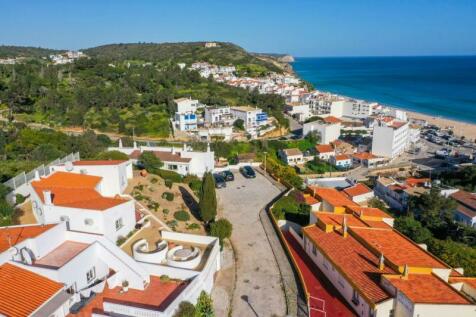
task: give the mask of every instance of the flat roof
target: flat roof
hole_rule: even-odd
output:
[[[72,241],[65,241],[60,245],[56,248],[44,256],[34,262],[34,265],[47,267],[52,268],[59,268],[66,264],[89,246],[89,244],[76,242]]]

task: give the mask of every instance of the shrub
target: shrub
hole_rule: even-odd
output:
[[[188,225],[187,228],[189,230],[196,230],[200,229],[200,225],[196,223],[192,223]]]
[[[213,308],[213,302],[211,296],[209,295],[204,291],[202,291],[199,296],[197,300],[196,309],[196,313],[194,314],[198,317],[211,317],[215,316]]]
[[[202,184],[202,182],[197,176],[191,175],[190,176],[186,176],[183,180],[184,183],[188,184],[192,191],[198,196],[200,192]]]
[[[170,192],[165,192],[162,194],[162,198],[167,200],[169,201],[173,201],[174,197],[174,194]]]
[[[151,173],[156,173],[156,171],[161,168],[163,164],[161,160],[157,157],[155,155],[153,152],[145,151],[140,155],[139,160],[147,171]]]
[[[195,317],[195,312],[196,314],[195,307],[191,302],[185,301],[180,303],[177,312],[172,316],[175,317]]]
[[[213,236],[218,237],[220,241],[220,245],[224,246],[223,245],[223,241],[226,239],[230,238],[232,233],[232,224],[226,219],[222,218],[211,224],[210,229],[210,234]]]
[[[152,184],[156,184],[158,182],[158,178],[153,177],[150,181]]]
[[[163,282],[168,282],[170,281],[170,277],[167,275],[161,275],[160,277],[160,281]]]
[[[174,218],[179,221],[186,221],[190,220],[190,216],[189,213],[184,210],[179,210],[174,213]]]
[[[183,177],[179,174],[173,171],[172,171],[160,169],[156,171],[157,176],[158,175],[165,180],[168,179],[172,181],[173,182],[178,183],[182,182]]]
[[[170,189],[172,188],[173,182],[171,179],[165,179],[165,186],[169,188]]]
[[[169,214],[169,210],[167,209],[163,209],[163,211],[164,215],[168,215]]]
[[[154,201],[150,202],[147,206],[148,208],[153,210],[156,211],[159,209],[160,205],[160,204]]]
[[[95,159],[100,160],[129,160],[129,158],[126,154],[119,151],[107,151],[99,153],[95,157]]]
[[[178,226],[178,222],[175,220],[170,220],[169,222],[168,220],[166,224],[170,227],[175,231],[176,227]]]
[[[23,204],[21,203],[25,202],[26,199],[27,198],[22,195],[18,193],[17,193],[15,197],[16,199],[16,204]]]
[[[122,236],[119,236],[116,241],[116,245],[119,246],[123,244],[126,240],[126,238]]]

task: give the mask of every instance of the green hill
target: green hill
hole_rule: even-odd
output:
[[[216,47],[205,47],[205,42],[189,42],[185,43],[145,43],[113,44],[101,46],[83,50],[89,56],[110,61],[140,60],[145,62],[164,63],[185,63],[190,64],[194,62],[203,61],[218,65],[235,65],[239,71],[244,75],[259,76],[271,71],[276,72],[282,72],[282,69],[273,63],[261,59],[249,53],[242,48],[232,43],[218,42]]]
[[[51,54],[55,54],[60,53],[65,51],[63,50],[57,50],[38,47],[14,46],[0,45],[0,58],[11,58],[20,57],[39,58],[46,57]]]

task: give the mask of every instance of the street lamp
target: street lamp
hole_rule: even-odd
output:
[[[264,168],[265,174],[267,172],[266,168],[266,164],[267,152],[266,151],[262,152],[264,153]]]

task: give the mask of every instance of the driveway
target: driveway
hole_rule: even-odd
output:
[[[216,190],[219,201],[220,216],[227,218],[233,225],[233,231],[231,239],[234,248],[236,261],[236,282],[232,302],[232,316],[241,317],[257,317],[284,316],[286,312],[285,296],[282,287],[281,278],[277,264],[265,233],[259,218],[259,211],[281,192],[263,176],[256,172],[256,179],[245,179],[239,172],[235,172],[235,181],[228,182],[226,188]]]

